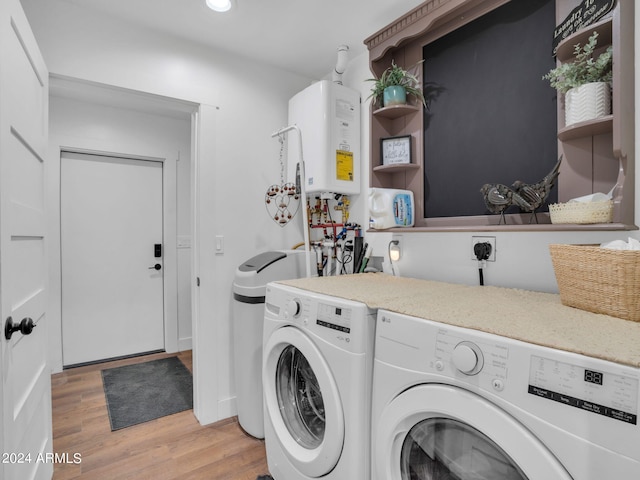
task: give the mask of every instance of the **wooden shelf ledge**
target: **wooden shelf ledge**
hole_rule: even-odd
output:
[[[543,232],[547,231],[551,232],[574,231],[629,231],[638,230],[638,226],[618,223],[609,223],[605,224],[518,224],[496,225],[469,225],[447,226],[442,225],[429,227],[399,227],[383,230],[368,229],[367,232],[399,232],[408,233],[413,232],[417,233],[422,232]]]
[[[598,31],[597,48],[603,45],[608,45],[612,43],[612,17],[610,16],[593,24],[584,27],[580,30],[561,41],[556,50],[556,57],[559,61],[564,62],[573,59],[575,45],[579,43],[582,48],[588,41],[588,39],[594,31]]]
[[[388,118],[392,119],[399,118],[406,115],[413,113],[419,112],[422,106],[408,105],[395,105],[381,108],[373,111],[373,115],[380,117]]]
[[[562,129],[558,132],[558,139],[561,141],[566,141],[578,138],[597,135],[605,133],[612,132],[613,128],[613,115],[607,115],[607,116],[583,122],[576,123],[568,126]]]
[[[393,173],[406,170],[416,169],[420,168],[420,165],[412,163],[408,164],[401,164],[381,165],[373,167],[373,171],[377,173]]]

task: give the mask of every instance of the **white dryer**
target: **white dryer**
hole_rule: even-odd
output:
[[[321,478],[328,480],[370,480],[370,425],[374,337],[376,320],[375,312],[362,303],[322,295],[280,284],[269,283],[266,291],[263,358],[263,376],[265,419],[265,442],[269,471],[275,480],[302,480]]]
[[[372,420],[372,479],[379,480],[568,480],[640,479],[640,430],[638,423],[640,369],[489,334],[379,310],[376,331]]]

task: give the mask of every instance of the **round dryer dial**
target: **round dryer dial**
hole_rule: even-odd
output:
[[[286,319],[299,316],[301,309],[301,305],[298,299],[289,300],[285,306],[284,315]]]
[[[484,361],[482,352],[478,346],[471,342],[463,341],[455,346],[452,353],[452,361],[455,367],[461,372],[467,375],[474,375],[481,371]]]

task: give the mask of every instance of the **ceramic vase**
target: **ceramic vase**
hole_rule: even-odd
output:
[[[402,105],[406,104],[406,92],[405,88],[401,86],[396,85],[394,86],[390,86],[385,88],[383,92],[383,103],[385,107],[389,106],[398,105]]]
[[[610,87],[609,83],[603,82],[593,82],[571,89],[565,93],[565,126],[598,118],[611,114],[611,100]]]

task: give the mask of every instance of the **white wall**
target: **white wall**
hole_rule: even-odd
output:
[[[194,337],[194,365],[197,381],[204,379],[194,401],[194,411],[202,423],[210,423],[234,413],[230,314],[232,282],[236,267],[245,260],[262,251],[288,247],[302,240],[301,229],[291,225],[283,229],[267,216],[264,201],[264,193],[270,184],[279,182],[278,143],[270,134],[287,123],[287,100],[310,83],[310,79],[249,60],[235,57],[173,38],[134,28],[128,24],[90,13],[78,4],[61,1],[22,0],[23,5],[50,72],[56,75],[80,79],[189,101],[201,105],[201,122],[213,128],[199,132],[206,139],[197,150],[208,174],[200,177],[200,188],[206,195],[201,206],[203,215],[201,241],[202,253],[197,266],[204,277],[199,292],[207,301],[199,312],[203,328]],[[225,237],[225,252],[221,256],[214,253],[215,234]]]
[[[165,320],[172,323],[169,337],[165,339],[168,350],[191,348],[190,262],[188,250],[175,248],[175,235],[190,236],[190,118],[187,114],[180,118],[156,115],[61,97],[51,96],[50,101],[50,135],[51,157],[47,171],[48,189],[48,216],[52,238],[49,245],[51,288],[51,303],[57,307],[50,310],[49,318],[52,326],[51,349],[52,367],[56,372],[62,369],[62,347],[59,335],[61,328],[60,309],[58,305],[60,293],[59,211],[59,153],[61,148],[86,150],[134,156],[164,158],[164,181],[172,184],[166,193],[171,202],[164,208],[168,214],[165,220],[165,228],[170,226],[174,237],[165,239],[165,281],[174,283],[169,289],[175,298],[164,298],[167,309]]]

